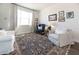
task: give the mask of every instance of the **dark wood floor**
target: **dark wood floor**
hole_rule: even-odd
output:
[[[76,44],[72,45],[69,51],[68,55],[79,55],[79,43],[74,43]]]

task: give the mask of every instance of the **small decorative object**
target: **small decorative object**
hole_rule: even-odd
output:
[[[71,12],[67,12],[66,15],[67,19],[72,18],[74,18],[74,12],[72,10]]]
[[[59,15],[58,21],[60,22],[64,22],[65,21],[64,12],[65,11],[61,11],[60,10]]]
[[[57,14],[53,14],[48,16],[50,22],[51,21],[57,21]]]
[[[38,18],[35,18],[35,21],[38,21]]]

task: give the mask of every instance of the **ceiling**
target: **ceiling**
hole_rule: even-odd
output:
[[[55,3],[16,3],[19,5],[32,9],[37,10],[41,10],[47,7],[48,6],[52,5],[53,4]]]

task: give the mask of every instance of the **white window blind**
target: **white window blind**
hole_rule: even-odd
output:
[[[32,12],[28,12],[25,10],[18,8],[17,11],[17,26],[24,25],[32,25]]]

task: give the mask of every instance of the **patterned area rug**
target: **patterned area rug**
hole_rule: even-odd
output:
[[[16,42],[18,47],[16,49],[16,44],[15,47],[15,51],[9,54],[13,54],[18,55],[18,54],[23,55],[58,55],[56,54],[61,55],[65,55],[68,48],[68,46],[67,46],[60,48],[56,46],[51,42],[48,40],[47,36],[42,35],[34,33],[28,33],[30,34],[25,34],[21,36],[17,36],[16,38]],[[19,50],[19,54],[18,52]]]

